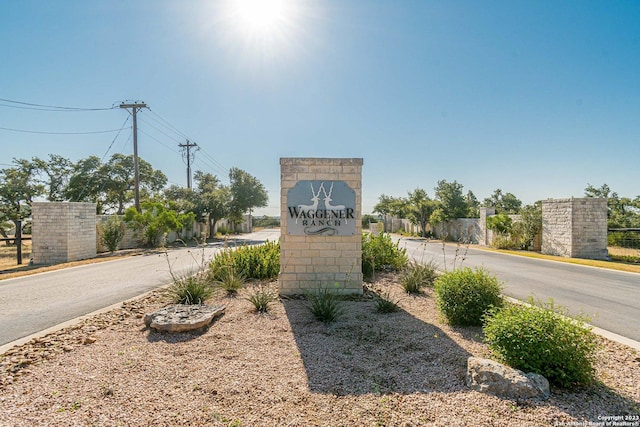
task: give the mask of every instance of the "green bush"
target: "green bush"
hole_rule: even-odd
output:
[[[640,237],[637,232],[621,232],[618,231],[614,232],[608,232],[608,246],[613,246],[629,248],[636,248],[640,249]]]
[[[325,323],[330,323],[336,320],[342,313],[342,308],[340,302],[340,296],[330,288],[323,288],[313,292],[307,292],[305,295],[309,304],[308,307],[315,319],[319,320]]]
[[[421,292],[424,287],[432,287],[437,276],[435,264],[431,262],[424,264],[420,264],[416,262],[410,262],[400,278],[400,284],[406,292],[416,294]]]
[[[279,242],[273,242],[267,241],[265,244],[253,246],[244,246],[237,248],[229,248],[217,254],[211,262],[209,266],[213,280],[222,280],[221,275],[226,274],[225,270],[230,268],[247,279],[273,279],[277,278],[280,268],[280,247]]]
[[[534,372],[545,376],[551,383],[563,387],[588,384],[593,380],[595,351],[597,347],[596,338],[585,324],[586,318],[573,319],[565,317],[566,313],[552,303],[542,304],[530,298],[528,302],[533,305],[529,306],[510,304],[499,310],[491,310],[485,319],[484,333],[487,344],[506,364],[526,372]]]
[[[496,234],[491,244],[492,248],[508,250],[521,249],[522,245],[516,236]]]
[[[217,234],[222,235],[230,235],[234,234],[233,230],[230,229],[224,226],[219,226],[217,229]]]
[[[192,276],[179,278],[175,278],[173,284],[169,287],[168,287],[166,292],[173,304],[188,304],[193,305],[200,304],[204,304],[206,300],[213,294],[213,289],[206,279],[205,275],[196,275]]]
[[[435,282],[436,303],[441,313],[450,324],[464,326],[482,326],[482,318],[486,311],[493,307],[501,307],[503,303],[501,295],[502,287],[495,276],[490,275],[486,270],[480,268],[472,269],[467,267],[444,273]]]
[[[399,248],[399,242],[394,243],[389,234],[385,233],[381,233],[377,236],[367,233],[362,235],[362,269],[364,277],[372,277],[375,271],[383,271],[387,270],[394,271],[398,271],[407,265],[408,259],[406,252],[406,248]]]
[[[112,215],[104,222],[99,224],[102,244],[106,247],[108,251],[112,252],[116,251],[124,236],[125,230],[125,224],[118,216]]]

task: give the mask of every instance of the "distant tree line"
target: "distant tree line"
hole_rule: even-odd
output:
[[[402,218],[407,218],[421,230],[421,235],[426,236],[429,224],[435,225],[459,218],[475,218],[479,216],[479,208],[481,204],[472,191],[463,192],[464,186],[456,181],[451,182],[440,180],[434,190],[434,197],[430,198],[426,190],[418,188],[408,193],[407,197],[394,197],[383,194],[379,197],[379,201],[374,207],[374,212],[383,215],[390,215]],[[517,197],[510,193],[505,193],[500,189],[496,189],[492,195],[484,200],[483,206],[495,207],[497,213],[510,214],[518,214],[523,204]]]
[[[541,227],[541,200],[531,205],[524,205],[514,194],[497,189],[480,203],[472,191],[464,192],[463,185],[455,181],[439,180],[431,199],[425,189],[418,188],[408,193],[406,197],[396,197],[382,194],[372,212],[382,215],[389,215],[401,218],[406,218],[419,227],[421,235],[427,236],[429,227],[458,218],[474,218],[479,216],[479,206],[495,208],[496,215],[488,223],[488,227],[503,236],[509,236],[509,239],[502,239],[503,244],[528,247]],[[600,197],[608,199],[608,228],[640,228],[640,195],[633,198],[621,197],[606,184],[598,187],[588,184],[585,190],[585,197]],[[633,237],[629,232],[609,233],[609,241],[610,245],[629,246],[640,245],[637,232]],[[520,215],[522,220],[514,224],[508,216],[514,214]],[[633,241],[630,245],[629,240]]]
[[[0,169],[0,233],[6,237],[6,229],[16,225],[16,221],[31,217],[31,203],[36,200],[82,202],[96,202],[96,214],[116,213],[122,216],[134,200],[134,161],[132,155],[115,154],[104,164],[98,157],[92,156],[73,162],[61,156],[51,154],[48,159],[12,159],[13,166]],[[179,215],[192,213],[194,219],[208,221],[211,233],[220,218],[228,218],[233,224],[241,222],[245,213],[267,205],[268,197],[266,190],[259,180],[243,170],[234,167],[229,172],[229,185],[223,185],[217,176],[200,171],[194,172],[195,189],[188,189],[174,185],[167,187],[167,177],[159,170],[154,170],[149,163],[139,157],[139,183],[140,199],[148,206],[160,206]]]

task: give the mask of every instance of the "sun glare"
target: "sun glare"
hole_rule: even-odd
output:
[[[236,0],[231,3],[231,13],[238,26],[244,31],[254,36],[261,36],[268,37],[272,36],[274,32],[282,31],[282,27],[285,26],[290,18],[291,9],[289,1],[284,0]]]
[[[316,8],[312,6],[311,0],[218,0],[210,3],[212,21],[209,21],[209,27],[215,29],[216,39],[232,55],[231,60],[255,68],[256,64],[280,64],[289,63],[303,53],[307,45],[305,41],[310,35],[310,20],[314,15]]]

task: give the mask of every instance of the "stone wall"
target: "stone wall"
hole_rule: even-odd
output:
[[[487,218],[495,214],[495,208],[491,207],[479,207],[479,230],[477,244],[485,246],[489,246],[492,241],[492,230],[488,229],[486,224],[487,222]]]
[[[481,223],[479,218],[460,218],[457,219],[438,224],[434,226],[432,231],[435,237],[442,239],[463,243],[478,243],[481,236]]]
[[[359,294],[363,293],[361,263],[362,257],[361,216],[361,177],[363,160],[359,158],[281,158],[280,162],[281,168],[281,268],[279,278],[280,294],[285,295],[293,295],[328,287],[344,294]],[[288,208],[288,193],[298,182],[307,180],[344,181],[355,193],[355,233],[351,235],[288,235],[289,213]]]
[[[96,257],[96,204],[92,203],[60,202],[32,202],[32,263],[37,264],[48,264],[72,261]]]
[[[607,198],[572,198],[565,199],[546,200],[542,202],[542,253],[567,257],[594,259],[608,259],[607,242]]]

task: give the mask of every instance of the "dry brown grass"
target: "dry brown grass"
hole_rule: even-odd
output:
[[[16,252],[17,254],[17,247],[14,245],[9,245],[5,242],[0,242],[0,271],[3,270],[14,269],[20,267],[17,263]],[[22,250],[23,264],[28,264],[31,253],[31,240],[26,240],[28,241],[23,241]]]

